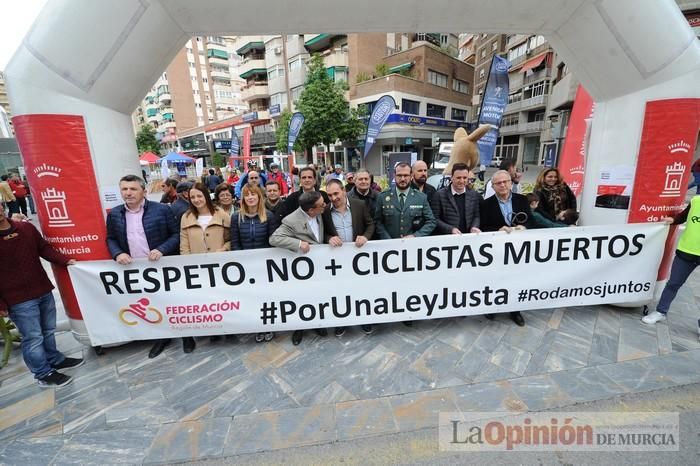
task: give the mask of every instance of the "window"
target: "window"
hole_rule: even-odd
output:
[[[282,107],[286,107],[286,93],[278,93],[271,96],[270,97],[270,106],[279,105]]]
[[[461,93],[468,94],[469,92],[469,84],[466,82],[457,79],[453,79],[452,82],[452,88],[453,90]]]
[[[270,68],[268,68],[268,80],[272,80],[277,78],[281,78],[285,76],[285,74],[284,67],[280,65],[277,65]]]
[[[303,86],[300,86],[293,89],[292,88],[292,93],[291,98],[292,96],[292,102],[294,102],[298,101],[303,90]]]
[[[429,103],[427,105],[427,110],[426,114],[428,117],[441,118],[445,119],[445,114],[446,108],[447,107]]]
[[[479,72],[479,79],[483,79],[485,76],[485,69],[482,68]]]
[[[290,72],[295,71],[293,70],[301,69],[304,67],[305,61],[303,57],[299,57],[295,59],[294,59],[289,62],[289,68]]]
[[[447,87],[447,82],[448,78],[447,75],[432,70],[428,70],[428,82],[435,85],[442,87]]]
[[[402,99],[402,113],[408,114],[419,115],[420,102],[406,99]]]
[[[519,118],[518,114],[512,114],[510,115],[504,115],[501,123],[501,127],[512,126],[517,126],[519,122]]]
[[[453,120],[466,121],[467,114],[467,110],[452,108],[452,112],[451,115]]]

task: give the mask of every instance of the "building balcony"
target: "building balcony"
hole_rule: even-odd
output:
[[[151,111],[152,113],[154,110],[156,111],[160,108],[159,103],[155,101],[149,103],[147,103],[145,107],[146,111],[147,112]]]
[[[171,101],[171,94],[168,92],[164,92],[163,94],[159,95],[158,99],[160,105],[169,105]]]
[[[277,141],[275,132],[263,132],[261,133],[255,133],[251,135],[251,145],[274,145]]]
[[[147,121],[150,123],[158,123],[160,120],[160,115],[158,114],[154,114],[156,115],[148,115],[147,117]]]
[[[534,121],[536,122],[522,123],[515,125],[504,126],[499,129],[500,136],[531,133],[544,131],[545,127],[545,121]]]
[[[540,81],[544,79],[552,77],[552,68],[545,68],[534,73],[529,76],[524,77],[523,81],[523,85],[525,85]]]
[[[228,70],[224,70],[212,68],[209,73],[212,79],[216,80],[225,81],[230,81],[231,76]]]
[[[579,83],[579,81],[574,77],[573,73],[568,73],[552,87],[552,91],[549,98],[549,107],[550,111],[556,111],[564,108],[568,108],[572,107],[574,102]]]
[[[336,48],[323,55],[324,64],[326,68],[337,67],[348,67],[348,52],[343,50],[339,48]]]
[[[249,85],[242,89],[241,96],[242,100],[247,101],[268,97],[268,88],[267,83],[255,83],[250,85]]]
[[[528,110],[533,108],[542,107],[546,107],[548,100],[548,95],[542,95],[535,97],[515,102],[508,104],[504,112],[506,114],[515,113],[513,112]]]
[[[169,106],[163,106],[160,111],[163,115],[167,114],[171,114],[174,113],[173,108]]]
[[[338,34],[304,34],[304,44],[305,48],[311,52],[316,52],[329,48],[335,38],[343,36]]]
[[[164,121],[159,127],[167,130],[176,128],[176,124],[175,121]]]
[[[228,59],[226,59],[219,57],[213,56],[208,58],[209,63],[213,65],[218,65],[224,67],[228,67],[229,63]]]
[[[245,36],[245,42],[240,41],[240,47],[235,52],[240,56],[244,56],[252,51],[258,50],[265,51],[264,37],[260,35],[258,36]]]
[[[262,59],[247,59],[242,62],[239,69],[240,73],[240,77],[243,79],[247,79],[255,75],[267,75],[267,71],[264,58]]]

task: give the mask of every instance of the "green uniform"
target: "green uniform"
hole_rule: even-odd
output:
[[[700,256],[700,196],[696,196],[691,199],[690,205],[690,209],[687,216],[686,227],[682,234],[678,244],[677,249],[685,253]]]
[[[436,221],[425,194],[412,188],[407,189],[403,208],[401,208],[398,191],[394,188],[382,192],[378,195],[375,213],[376,233],[379,239],[385,239],[400,238],[407,235],[424,236],[430,235],[436,226]]]

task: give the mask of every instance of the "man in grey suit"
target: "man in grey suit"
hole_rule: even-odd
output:
[[[374,221],[367,205],[364,201],[349,197],[340,180],[331,178],[326,185],[326,191],[331,201],[331,216],[337,235],[330,237],[328,243],[335,247],[341,246],[345,243],[354,243],[356,247],[362,247],[373,236],[375,229]],[[341,337],[345,332],[345,327],[335,327],[335,337]],[[371,325],[361,325],[364,334],[371,334],[373,330]]]
[[[312,244],[322,244],[328,240],[325,236],[324,225],[320,218],[326,207],[324,199],[319,191],[310,191],[302,193],[298,200],[299,206],[295,211],[283,218],[281,224],[269,238],[270,246],[284,248],[294,252],[309,253]],[[303,339],[303,330],[295,330],[292,336],[293,345],[298,345]],[[323,336],[327,335],[326,329],[315,329],[318,335]]]
[[[455,163],[452,168],[450,185],[436,192],[431,201],[431,208],[436,218],[437,226],[434,233],[440,234],[480,233],[480,228],[479,204],[482,199],[476,191],[468,188],[470,180],[475,180],[467,165],[463,163]]]

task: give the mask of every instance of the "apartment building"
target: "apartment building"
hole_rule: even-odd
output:
[[[350,42],[350,102],[353,107],[365,105],[370,112],[378,99],[383,95],[392,95],[398,107],[398,112],[391,115],[365,160],[361,160],[361,148],[348,148],[346,165],[352,169],[363,165],[378,175],[386,173],[389,152],[410,152],[430,164],[436,150],[434,140],[451,141],[456,128],[467,125],[470,110],[474,76],[474,66],[458,59],[458,37],[454,34],[395,34],[382,37],[387,43],[384,52],[381,42],[372,47],[376,54],[370,59]],[[374,74],[368,78],[362,75],[362,67],[352,67],[355,61],[365,61],[365,69],[376,69],[376,64],[385,64],[389,74],[381,76]],[[365,44],[365,48],[370,48],[370,44]]]
[[[244,82],[239,76],[240,58],[234,51],[235,38],[214,36],[197,36],[188,41],[185,47],[181,49],[165,71],[158,79],[132,116],[135,133],[145,123],[151,124],[156,130],[156,136],[159,140],[164,151],[178,149],[178,132],[232,117],[245,112],[247,108],[242,99],[241,87]],[[202,151],[199,155],[207,155]]]

